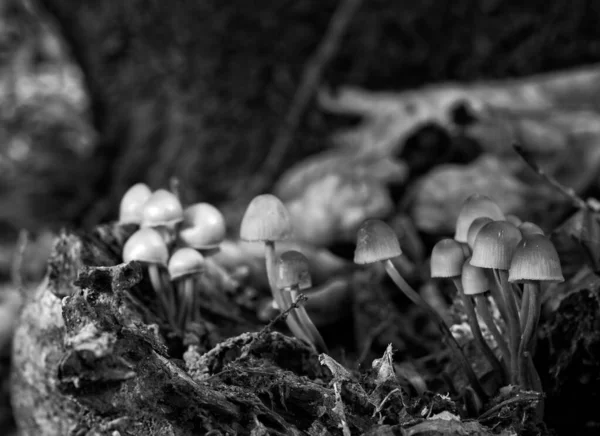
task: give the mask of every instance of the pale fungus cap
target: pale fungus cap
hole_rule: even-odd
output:
[[[513,214],[507,214],[505,220],[518,227],[522,224],[522,220],[517,216]]]
[[[550,282],[563,282],[564,280],[558,254],[552,242],[546,237],[542,235],[532,235],[525,238],[519,243],[512,259],[509,271],[509,282],[516,282],[539,281]]]
[[[215,207],[207,203],[198,203],[186,208],[183,215],[183,224],[179,234],[180,240],[190,247],[201,250],[206,250],[218,248],[225,238],[226,234],[226,227],[225,220],[221,212]]]
[[[168,249],[160,233],[151,228],[141,228],[132,235],[126,242],[123,248],[123,262],[137,261],[152,264],[156,264],[166,266],[169,256]]]
[[[277,261],[276,274],[276,282],[279,289],[284,289],[297,286],[301,289],[311,288],[312,284],[309,269],[309,264],[307,258],[301,253],[294,250],[283,252]]]
[[[471,224],[476,218],[483,217],[488,217],[494,220],[503,220],[506,218],[497,204],[492,199],[487,196],[478,194],[474,194],[467,198],[463,204],[456,222],[456,229],[454,239],[460,242],[467,243],[467,236],[468,230]]]
[[[452,239],[444,239],[435,244],[431,256],[431,278],[446,278],[461,276],[462,266],[465,260],[465,255],[462,246],[462,244]]]
[[[204,258],[201,253],[192,248],[186,247],[177,249],[172,255],[168,263],[168,271],[171,280],[177,280],[186,277],[202,274],[205,269],[205,263]]]
[[[288,239],[291,235],[292,231],[291,219],[289,213],[282,202],[276,196],[269,194],[263,194],[254,198],[249,204],[243,217],[240,229],[240,239],[247,241],[275,241]]]
[[[163,189],[159,189],[150,196],[143,207],[142,216],[142,226],[147,227],[167,226],[175,224],[183,220],[183,211],[181,203],[177,197],[172,193]]]
[[[534,235],[544,235],[544,231],[538,226],[535,224],[531,222],[522,222],[518,227],[524,237]]]
[[[512,256],[522,236],[517,227],[506,221],[494,221],[482,227],[478,233],[475,239],[471,261],[471,265],[483,268],[489,268],[503,270],[508,270],[510,266]]]
[[[402,253],[397,236],[391,227],[381,220],[373,219],[368,219],[362,223],[357,232],[357,243],[354,255],[354,262],[358,264],[367,264],[390,259],[398,256]]]
[[[142,220],[142,213],[144,205],[152,194],[150,189],[145,183],[137,183],[129,188],[121,199],[119,214],[119,223],[126,224],[140,224]]]
[[[465,295],[475,295],[482,294],[490,290],[490,286],[491,286],[489,278],[484,269],[474,266],[470,264],[470,258],[463,263],[461,281],[463,290]]]
[[[493,221],[490,217],[479,217],[473,221],[469,227],[467,234],[467,243],[470,248],[473,249],[474,243],[477,235],[483,226]]]

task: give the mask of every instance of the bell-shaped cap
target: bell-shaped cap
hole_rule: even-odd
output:
[[[368,219],[362,223],[357,232],[357,243],[354,255],[354,262],[358,264],[368,264],[393,258],[402,254],[397,236],[391,227],[383,221],[376,219]]]
[[[297,286],[301,289],[311,288],[312,284],[309,268],[309,264],[307,258],[301,253],[294,250],[290,250],[281,254],[277,261],[276,276],[276,281],[278,288],[283,289]]]
[[[491,286],[489,277],[484,269],[471,265],[469,257],[463,264],[461,280],[463,290],[465,295],[477,295],[489,291]]]
[[[503,270],[509,270],[511,259],[518,243],[523,238],[517,227],[506,221],[494,221],[483,226],[478,233],[474,243],[471,261],[471,265],[483,268],[489,268]]]
[[[184,217],[182,227],[179,233],[180,240],[188,246],[200,250],[208,250],[218,248],[225,238],[226,234],[226,227],[225,220],[221,212],[215,207],[207,203],[198,203],[188,207],[184,211]]]
[[[493,200],[487,196],[478,194],[474,194],[466,199],[459,213],[456,224],[455,239],[460,242],[467,243],[467,235],[469,227],[476,218],[483,217],[488,217],[494,220],[504,220],[505,217],[498,205]]]
[[[159,189],[152,194],[145,204],[142,212],[143,216],[142,221],[142,226],[147,227],[169,226],[177,223],[183,220],[183,211],[181,203],[177,197],[172,193],[164,189]]]
[[[490,217],[479,217],[474,220],[471,224],[468,230],[467,235],[467,242],[468,246],[472,249],[477,235],[483,226],[493,221]]]
[[[159,232],[151,228],[141,228],[132,235],[126,242],[123,248],[123,261],[128,262],[135,261],[166,266],[169,256],[168,249],[164,240]]]
[[[119,223],[124,224],[140,224],[142,221],[142,213],[144,205],[152,194],[150,189],[145,183],[137,183],[129,188],[121,199],[119,214]]]
[[[524,237],[534,235],[540,235],[544,236],[544,231],[538,226],[534,223],[530,222],[522,222],[518,227]]]
[[[463,249],[462,244],[452,239],[444,239],[435,244],[431,256],[431,278],[447,278],[460,276],[462,271],[462,266],[465,260],[465,255]]]
[[[288,239],[291,235],[292,231],[291,219],[288,211],[282,202],[276,196],[269,194],[263,194],[254,198],[249,204],[243,217],[240,229],[240,239],[247,241],[275,241]]]
[[[509,271],[509,282],[516,282],[539,281],[550,282],[560,282],[564,281],[559,257],[555,248],[551,241],[546,237],[542,235],[530,235],[522,240],[518,245],[513,256]]]
[[[518,227],[521,225],[522,221],[519,217],[513,214],[507,214],[505,220]]]
[[[171,256],[168,263],[168,271],[171,280],[177,280],[194,275],[198,275],[203,273],[205,269],[205,260],[201,253],[189,247],[183,247],[176,250]]]

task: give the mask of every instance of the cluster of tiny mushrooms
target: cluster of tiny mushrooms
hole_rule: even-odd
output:
[[[556,248],[535,223],[523,222],[514,215],[505,216],[496,203],[486,196],[475,194],[466,199],[459,214],[454,239],[442,239],[434,246],[431,256],[431,277],[451,279],[462,301],[475,344],[492,368],[504,382],[541,392],[540,379],[531,359],[541,307],[540,297],[541,287],[546,283],[564,281]],[[209,203],[198,203],[183,207],[177,193],[162,189],[152,192],[146,184],[138,183],[127,191],[121,201],[119,223],[137,223],[139,228],[126,242],[123,249],[123,262],[137,261],[144,264],[164,317],[174,331],[182,331],[199,317],[199,299],[197,289],[210,256],[217,252],[226,235],[225,220],[220,211]],[[254,198],[248,206],[240,227],[240,238],[245,241],[264,243],[266,270],[275,308],[289,312],[286,322],[292,333],[318,351],[327,352],[326,344],[302,305],[297,304],[290,310],[301,292],[312,287],[307,258],[300,252],[291,250],[276,256],[275,243],[292,237],[291,218],[283,203],[272,194],[263,194]],[[354,262],[363,265],[381,262],[390,278],[408,298],[426,312],[437,325],[475,393],[483,400],[488,397],[459,345],[441,315],[403,279],[391,260],[403,255],[397,237],[390,226],[378,219],[368,219],[358,228]],[[484,336],[482,326],[490,333]]]

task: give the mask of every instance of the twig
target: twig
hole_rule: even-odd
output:
[[[513,404],[524,402],[537,401],[541,400],[542,394],[535,392],[526,392],[512,398],[506,400],[494,406],[478,417],[477,420],[481,422],[492,418],[495,413],[504,407]]]
[[[543,169],[538,166],[530,152],[526,150],[519,144],[513,144],[513,148],[528,165],[542,178],[548,183],[572,201],[575,207],[582,209],[586,209],[590,206],[580,197],[576,193],[573,189],[562,184],[553,177],[545,172]]]
[[[28,244],[29,240],[29,233],[26,229],[21,229],[18,235],[14,256],[11,267],[11,280],[13,284],[19,291],[23,291],[23,267],[24,253]]]
[[[274,142],[265,159],[261,169],[257,173],[262,175],[256,178],[254,183],[248,191],[253,194],[260,193],[272,183],[277,171],[291,144],[293,134],[297,129],[303,115],[315,92],[325,68],[337,51],[343,36],[348,26],[363,0],[342,0],[331,18],[328,28],[321,42],[306,66],[299,86],[293,98],[290,109],[276,135]]]

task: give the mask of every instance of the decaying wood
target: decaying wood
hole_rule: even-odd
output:
[[[456,405],[448,397],[407,397],[393,369],[390,347],[372,374],[358,377],[328,356],[318,356],[304,343],[275,331],[263,330],[222,338],[224,331],[200,320],[198,331],[217,329],[212,339],[189,346],[184,354],[154,314],[151,302],[136,301],[145,286],[142,265],[120,263],[120,248],[133,228],[106,225],[88,234],[63,233],[56,241],[47,277],[23,310],[14,341],[12,392],[16,419],[23,435],[101,435],[108,434],[149,435],[254,434],[281,435],[285,434],[336,435],[343,433],[380,435],[389,434],[391,424],[407,429],[425,421],[427,429],[445,429],[448,423],[429,421],[421,415],[423,406],[435,413],[456,412]],[[471,425],[457,420],[453,425],[467,432]],[[488,434],[488,428],[481,426],[483,434]]]

